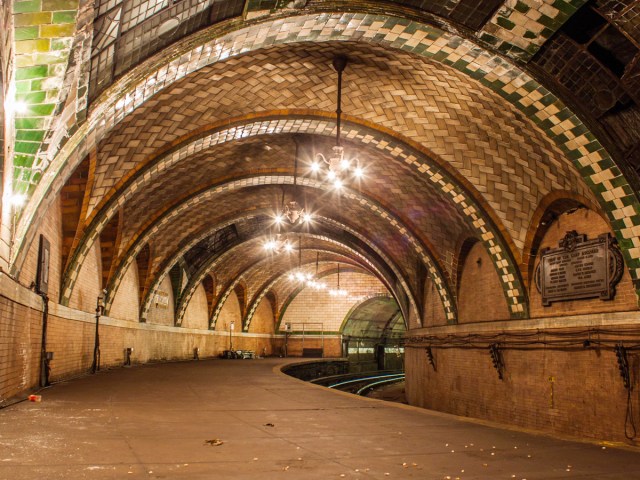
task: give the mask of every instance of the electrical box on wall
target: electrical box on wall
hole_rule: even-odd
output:
[[[50,242],[41,234],[40,236],[38,261],[36,279],[36,289],[38,293],[44,294],[48,294],[49,272],[50,246]]]

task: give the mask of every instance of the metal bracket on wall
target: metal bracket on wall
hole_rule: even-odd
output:
[[[490,353],[494,368],[495,368],[498,374],[499,380],[503,380],[504,363],[502,357],[499,347],[498,343],[494,343],[489,346]]]
[[[631,384],[630,379],[630,374],[627,353],[627,349],[621,344],[617,344],[615,347],[615,351],[620,372],[625,388],[629,389]]]
[[[425,348],[425,353],[426,351],[428,361],[429,363],[432,367],[434,371],[438,371],[437,370],[433,354],[432,350],[433,349],[429,346]]]

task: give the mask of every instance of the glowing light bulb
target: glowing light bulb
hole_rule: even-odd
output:
[[[340,165],[341,169],[346,170],[349,168],[350,164],[349,160],[345,159],[343,159],[340,161]]]
[[[335,179],[334,183],[333,184],[335,189],[341,189],[343,185],[342,181],[339,179]]]
[[[281,224],[283,221],[283,216],[279,214],[277,215],[276,215],[274,219],[277,225]]]
[[[312,219],[312,216],[310,214],[306,213],[303,216],[303,220],[305,223],[309,223]]]
[[[315,173],[319,172],[320,168],[320,164],[317,162],[313,162],[311,165],[311,171]]]
[[[329,170],[327,174],[327,178],[330,180],[332,180],[336,179],[336,174],[333,170]]]
[[[360,167],[356,167],[354,171],[354,176],[357,178],[362,178],[362,177],[364,173],[363,169]]]

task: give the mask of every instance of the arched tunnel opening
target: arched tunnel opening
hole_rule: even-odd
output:
[[[378,370],[402,370],[404,366],[404,353],[403,338],[406,330],[404,318],[396,301],[391,296],[378,296],[366,300],[353,307],[345,319],[342,330],[342,347],[343,355],[348,358],[352,372],[364,372]]]

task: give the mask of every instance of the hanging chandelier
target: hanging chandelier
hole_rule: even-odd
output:
[[[294,160],[293,193],[293,198],[289,201],[285,203],[285,191],[283,187],[282,193],[281,212],[277,213],[274,218],[275,223],[278,228],[287,226],[288,225],[293,226],[303,222],[308,224],[312,219],[312,215],[301,206],[295,198],[298,197],[297,180],[297,175],[299,151],[299,144],[297,136],[294,136],[296,146]]]
[[[337,296],[344,297],[348,295],[348,292],[345,290],[340,288],[340,265],[338,262],[337,267],[337,285],[336,289],[332,289],[328,291],[331,296]]]
[[[303,272],[301,264],[301,249],[299,246],[299,258],[298,267],[296,271],[289,273],[288,278],[290,281],[294,281],[298,282],[302,286],[311,288],[317,290],[323,290],[327,288],[326,284],[317,280],[318,276],[319,257],[319,253],[317,251],[316,255],[315,276],[307,272]]]
[[[336,189],[341,189],[349,180],[362,178],[364,172],[357,159],[350,159],[345,156],[344,148],[341,144],[340,136],[341,132],[341,122],[342,74],[348,62],[348,58],[343,55],[336,55],[333,60],[333,66],[338,74],[337,93],[336,124],[336,143],[332,148],[332,152],[326,156],[321,153],[316,153],[316,159],[311,165],[311,172],[322,175]]]
[[[269,238],[263,243],[263,248],[267,251],[274,254],[289,253],[293,251],[294,247],[288,239],[284,239],[279,233],[275,237]]]

